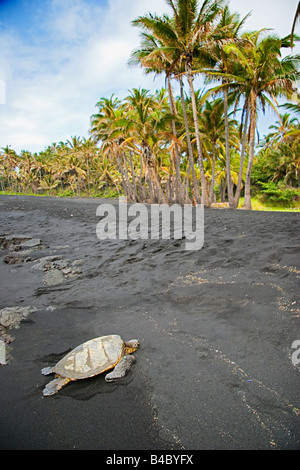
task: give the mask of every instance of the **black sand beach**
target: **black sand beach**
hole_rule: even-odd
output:
[[[9,307],[32,307],[32,312],[15,328],[6,332],[16,339],[8,345],[11,356],[7,365],[0,367],[0,449],[11,449],[188,450],[251,449],[300,449],[300,425],[299,366],[292,363],[292,343],[300,338],[299,322],[300,304],[300,255],[299,247],[300,213],[253,212],[213,209],[205,210],[205,244],[200,251],[185,251],[181,240],[99,240],[96,235],[96,209],[102,200],[40,198],[15,196],[0,196],[0,235],[7,238],[16,233],[40,239],[42,244],[30,250],[12,252],[7,245],[0,252],[0,310]],[[126,377],[117,383],[106,383],[103,376],[70,383],[53,397],[43,397],[42,391],[49,378],[41,375],[41,368],[53,364],[72,348],[92,337],[119,333],[124,339],[139,338],[142,347],[135,353],[136,363]],[[56,255],[61,262],[59,283],[45,282],[46,270],[37,269],[38,259]],[[13,264],[13,255],[24,256]]]

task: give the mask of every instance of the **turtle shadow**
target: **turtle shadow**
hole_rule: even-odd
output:
[[[114,393],[118,388],[122,386],[126,386],[132,381],[133,377],[130,370],[125,377],[114,382],[109,383],[105,381],[105,373],[92,377],[75,381],[70,382],[53,397],[59,398],[57,397],[62,396],[67,396],[74,399],[82,401],[86,401],[92,398],[97,395],[101,395]]]
[[[40,357],[36,358],[33,362],[37,364],[43,365],[43,367],[52,367],[59,361],[67,354],[73,349],[71,348],[59,353],[53,353]]]
[[[54,378],[54,374],[50,374],[47,376],[42,375],[41,370],[44,367],[52,367],[68,353],[72,350],[72,347],[60,353],[53,353],[43,356],[37,358],[31,361],[32,363],[37,364],[39,368],[40,376],[42,380],[39,381],[39,385],[36,385],[27,389],[27,393],[24,394],[23,398],[24,400],[32,398],[41,395],[47,383]]]

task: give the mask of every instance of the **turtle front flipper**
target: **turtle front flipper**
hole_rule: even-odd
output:
[[[112,372],[108,373],[105,377],[105,381],[110,382],[117,380],[124,377],[129,369],[130,369],[132,365],[135,361],[135,357],[131,355],[132,356],[124,356],[120,361],[115,367]]]
[[[63,377],[59,377],[57,378],[56,378],[47,384],[43,391],[43,395],[46,396],[50,396],[55,394],[64,386],[71,381],[69,380],[71,379]]]

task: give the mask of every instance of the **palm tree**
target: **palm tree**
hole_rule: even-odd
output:
[[[299,149],[300,151],[299,140],[297,145],[291,145],[287,143],[282,143],[278,149],[274,149],[273,154],[278,155],[278,160],[272,179],[273,182],[283,180],[284,183],[291,186],[295,183],[300,187],[300,158]]]
[[[91,126],[90,133],[94,140],[97,142],[104,140],[107,134],[108,129],[110,128],[115,119],[120,118],[120,100],[112,94],[110,98],[102,98],[98,101],[96,105],[98,108],[98,113],[91,115]]]
[[[94,180],[95,185],[97,189],[100,189],[113,186],[118,192],[120,195],[121,180],[121,176],[119,170],[118,172],[117,163],[112,162],[111,160],[104,155],[100,155],[99,161],[97,163],[97,169]]]
[[[213,45],[210,49],[210,52],[214,58],[215,62],[213,72],[218,71],[224,74],[229,74],[231,71],[231,63],[224,49],[224,45],[229,43],[236,44],[238,48],[241,42],[242,42],[239,34],[241,29],[249,15],[248,13],[241,21],[239,13],[231,13],[228,6],[225,6],[215,32],[215,41]],[[227,188],[229,208],[235,207],[235,203],[233,191],[233,183],[231,175],[230,160],[229,133],[228,104],[228,89],[226,85],[228,78],[227,80],[224,75],[222,79],[222,84],[226,86],[222,88],[224,99],[225,135],[226,160]],[[211,77],[209,69],[207,72],[208,77]]]
[[[199,63],[209,59],[209,55],[204,47],[213,40],[214,22],[217,17],[220,13],[223,0],[204,0],[199,8],[197,0],[166,0],[166,3],[171,7],[173,14],[172,19],[165,15],[161,18],[151,14],[139,18],[132,23],[134,24],[141,25],[153,34],[154,38],[160,41],[160,50],[167,58],[170,65],[168,71],[168,75],[176,73],[181,70],[187,77],[189,85],[193,109],[193,113],[200,173],[201,177],[201,186],[202,194],[201,198],[204,205],[209,206],[209,201],[203,161],[202,144],[199,129],[199,125],[194,88],[193,84],[195,71],[193,68],[193,60],[196,55]]]
[[[67,147],[73,150],[78,150],[81,144],[81,137],[75,136],[71,136],[71,140],[67,139],[66,144]]]
[[[211,163],[211,174],[210,199],[210,203],[212,203],[214,195],[215,175],[216,161],[218,154],[218,148],[224,148],[225,129],[226,129],[224,110],[224,101],[219,97],[218,99],[211,101],[206,100],[204,109],[201,109],[201,113],[199,113],[200,129],[201,134],[204,146],[212,156],[210,157]],[[228,140],[235,148],[237,145],[237,141],[230,140],[230,136],[228,136]],[[228,123],[228,129],[234,125],[236,121],[230,120]],[[228,166],[226,163],[226,177],[227,179]],[[226,162],[227,164],[227,157]]]
[[[221,11],[222,1],[208,0],[204,0],[198,10],[198,2],[192,0],[184,2],[178,0],[174,1],[170,0],[167,3],[171,6],[174,15],[173,20],[174,30],[177,34],[177,58],[175,55],[175,61],[179,61],[183,62],[190,90],[194,122],[199,165],[201,180],[202,202],[205,206],[209,206],[209,199],[204,167],[202,143],[199,128],[199,124],[196,99],[193,85],[195,70],[193,70],[193,61],[196,56],[198,65],[207,63],[205,62],[211,58],[206,50],[206,45],[213,42],[214,28],[214,22]]]
[[[174,142],[173,148],[174,150],[173,166],[175,169],[175,190],[176,196],[172,198],[174,202],[182,203],[183,199],[181,183],[180,163],[181,157],[177,137],[176,122],[177,116],[176,107],[171,82],[171,77],[170,70],[171,64],[170,59],[163,50],[164,45],[162,41],[155,37],[151,34],[143,32],[141,35],[141,42],[140,47],[132,52],[131,57],[129,61],[129,65],[136,65],[138,64],[145,69],[146,73],[153,73],[158,74],[165,73],[169,98],[169,104],[171,113],[174,117],[171,122]],[[131,23],[135,26],[149,27],[148,17],[141,17]]]
[[[31,152],[25,151],[21,151],[20,156],[20,161],[18,165],[19,175],[20,182],[23,190],[25,190],[29,187],[32,191],[36,192],[40,184],[40,175],[42,166],[41,162],[37,160],[36,156],[32,155]]]
[[[198,188],[196,173],[194,165],[194,159],[190,133],[188,118],[184,93],[183,81],[181,76],[179,76],[180,90],[181,104],[186,136],[189,161],[189,172],[192,171],[193,195],[196,201],[196,202],[200,201],[200,196]]]
[[[292,186],[295,181],[299,188],[300,186],[300,124],[298,118],[291,118],[289,114],[285,113],[281,118],[281,119],[268,128],[274,130],[267,137],[266,153],[270,158],[270,164],[273,165],[273,172],[272,181],[278,181],[283,180],[284,183]]]
[[[122,179],[124,190],[129,200],[136,201],[148,199],[152,202],[166,202],[166,197],[163,191],[158,171],[159,167],[161,148],[167,144],[172,138],[170,122],[173,118],[166,100],[165,91],[161,90],[154,95],[149,95],[149,90],[133,89],[122,103],[115,99],[108,100],[102,99],[98,104],[100,112],[92,117],[92,127],[91,132],[94,138],[101,141],[101,150],[105,155],[110,154],[113,161],[117,162]],[[141,156],[139,179],[134,167],[134,158],[133,153]],[[143,186],[143,172],[145,177],[148,187]]]
[[[86,173],[89,196],[91,194],[90,167],[93,159],[97,154],[97,148],[94,140],[90,137],[88,138],[83,138],[83,139],[80,146],[79,153],[81,157],[83,157],[84,161],[84,165],[86,168]]]
[[[300,187],[300,126],[298,122],[296,125],[293,124],[283,132],[273,132],[267,135],[261,145],[261,149],[258,155],[257,161],[255,165],[255,169],[254,176],[257,183],[262,183],[276,182],[291,186],[296,186]],[[298,130],[298,136],[296,132],[294,132]]]
[[[300,75],[298,68],[300,57],[296,55],[294,56],[288,56],[282,59],[280,51],[282,44],[282,40],[276,36],[270,35],[262,39],[260,37],[263,31],[258,31],[242,36],[247,40],[244,45],[239,47],[235,44],[226,44],[224,47],[225,52],[232,62],[232,69],[231,73],[223,73],[215,72],[215,75],[227,79],[226,86],[230,89],[238,89],[245,95],[249,112],[250,119],[249,138],[249,155],[245,186],[245,190],[244,209],[251,209],[251,173],[253,164],[255,145],[255,133],[257,121],[258,106],[259,102],[264,110],[267,104],[276,109],[276,96],[287,96],[288,98],[295,92],[295,84]]]
[[[122,166],[122,162],[120,156],[120,145],[124,140],[125,136],[120,127],[122,120],[126,123],[124,111],[124,104],[112,94],[110,98],[101,98],[96,105],[98,108],[98,113],[91,115],[91,126],[90,133],[94,141],[101,143],[100,151],[106,163],[108,157],[113,167],[116,163],[122,178],[124,192],[130,201],[131,196],[131,192],[126,183]],[[99,182],[104,181],[108,182],[111,178],[107,176],[109,173],[105,162],[104,169],[105,167],[104,174],[100,176]],[[102,159],[100,169],[101,169],[103,163]]]
[[[133,89],[131,93],[126,98],[126,108],[127,114],[125,126],[126,131],[130,130],[141,149],[146,173],[145,175],[148,182],[150,194],[150,198],[152,202],[166,203],[167,199],[163,192],[159,178],[157,168],[157,161],[154,152],[154,147],[157,141],[161,138],[165,131],[165,124],[172,119],[171,113],[157,114],[158,110],[158,103],[155,98],[149,94],[148,90]]]
[[[279,115],[279,120],[274,123],[274,124],[268,127],[273,130],[268,136],[268,145],[277,145],[275,144],[279,145],[280,141],[285,138],[289,136],[290,136],[290,132],[294,129],[294,125],[298,124],[298,119],[296,118],[291,118],[289,114],[285,113],[284,115]]]
[[[179,143],[177,136],[176,123],[178,123],[178,116],[171,83],[171,77],[179,81],[182,110],[182,116],[184,121],[189,159],[189,171],[192,170],[192,177],[193,191],[196,201],[200,202],[200,195],[194,165],[193,153],[186,111],[183,80],[179,65],[175,67],[172,63],[172,57],[168,53],[169,40],[172,44],[172,29],[170,29],[169,20],[166,16],[162,19],[150,16],[139,18],[132,23],[135,25],[140,25],[154,30],[156,34],[162,38],[168,37],[168,40],[164,39],[165,43],[149,34],[142,33],[142,48],[133,51],[130,62],[132,64],[140,63],[146,69],[146,73],[155,72],[160,74],[162,70],[166,75],[171,113],[174,117],[172,120],[172,130],[174,142],[175,156],[175,180],[176,196],[175,201],[181,203],[190,201],[183,194],[184,187],[181,183],[181,173],[180,166],[181,156],[179,152]]]
[[[17,154],[14,150],[10,148],[10,145],[6,145],[6,147],[2,147],[3,155],[3,160],[4,174],[6,174],[6,183],[7,187],[10,187],[11,183],[11,178],[13,177],[13,173],[15,170],[17,164],[18,158]]]

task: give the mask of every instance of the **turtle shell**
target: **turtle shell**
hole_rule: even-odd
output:
[[[84,379],[101,373],[112,368],[120,361],[124,354],[124,343],[121,337],[117,335],[109,335],[92,339],[78,346],[70,352],[55,365],[52,369],[53,372],[60,376],[69,378],[72,380]]]

